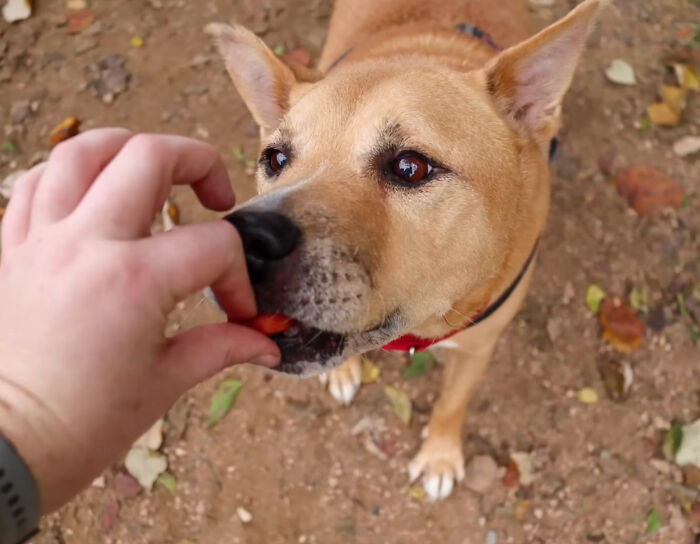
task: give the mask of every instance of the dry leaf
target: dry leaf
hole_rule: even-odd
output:
[[[384,391],[391,404],[394,411],[402,422],[407,425],[410,423],[412,412],[412,407],[411,400],[405,392],[397,388],[390,386],[385,386]]]
[[[407,489],[407,494],[413,499],[421,501],[426,499],[427,494],[424,488],[420,483],[415,485],[411,486]]]
[[[598,364],[599,373],[607,394],[609,398],[615,401],[623,401],[628,397],[630,389],[634,379],[633,371],[629,363],[625,361],[611,360],[607,360]]]
[[[590,405],[598,403],[598,395],[596,391],[591,388],[587,387],[580,389],[577,393],[577,398],[581,403]]]
[[[64,120],[51,131],[50,136],[50,145],[53,147],[64,141],[76,136],[79,132],[81,122],[75,117],[69,117]]]
[[[686,91],[680,87],[670,86],[663,86],[662,93],[663,102],[668,105],[671,110],[678,113],[680,115],[685,108],[686,98]]]
[[[673,148],[674,152],[678,155],[682,157],[688,156],[696,153],[700,152],[700,137],[696,136],[685,136],[674,143]]]
[[[602,301],[605,299],[606,295],[605,291],[599,286],[595,284],[591,284],[588,288],[586,294],[586,303],[591,312],[595,313],[599,312]]]
[[[511,454],[511,461],[516,465],[519,478],[519,484],[523,486],[531,485],[534,481],[535,477],[534,465],[532,455],[531,453],[521,452],[515,452]]]
[[[122,472],[119,472],[115,477],[112,484],[116,494],[121,497],[133,497],[139,494],[143,491],[143,487],[139,483],[133,476]]]
[[[79,11],[72,12],[67,15],[67,29],[69,34],[78,34],[90,26],[95,21],[95,14],[87,8]]]
[[[109,497],[107,504],[103,508],[101,515],[101,522],[102,528],[104,532],[110,531],[118,519],[119,515],[120,508],[118,503],[114,497]]]
[[[684,198],[684,192],[675,182],[657,170],[646,167],[636,167],[618,172],[615,179],[618,191],[621,196],[625,197],[639,215],[649,216],[667,206],[678,207],[682,205]]]
[[[652,124],[660,126],[676,126],[680,121],[680,113],[673,110],[665,103],[655,103],[648,106],[647,113]]]
[[[682,427],[682,438],[678,449],[675,455],[675,461],[679,466],[688,465],[692,465],[700,468],[700,420],[698,420]]]
[[[630,64],[624,60],[620,59],[614,59],[610,65],[605,70],[606,77],[612,82],[617,84],[630,86],[636,84],[636,78],[634,70]]]
[[[163,440],[163,435],[164,421],[162,417],[152,425],[150,429],[143,434],[134,444],[135,447],[141,447],[155,451],[161,447]]]
[[[514,510],[514,517],[519,521],[523,521],[525,518],[530,508],[531,504],[530,500],[521,500],[516,503]]]
[[[30,0],[8,0],[2,10],[3,18],[9,23],[11,23],[27,19],[32,15],[32,5]]]
[[[507,467],[506,472],[503,479],[503,485],[508,488],[517,488],[520,484],[520,477],[517,465],[513,459],[511,458]]]
[[[371,362],[370,360],[363,358],[362,361],[362,365],[361,384],[370,384],[376,382],[380,374],[380,370],[378,366]]]
[[[127,470],[139,483],[143,487],[150,490],[160,474],[164,472],[167,468],[167,460],[162,454],[148,450],[147,448],[137,446],[132,448],[127,454],[125,460],[125,466]]]
[[[678,82],[681,88],[687,90],[700,90],[700,77],[695,67],[689,64],[676,63],[673,66]]]
[[[601,304],[600,321],[604,331],[604,337],[614,348],[623,353],[629,353],[637,349],[643,341],[646,330],[645,324],[639,320],[634,310],[623,301],[617,297],[607,298]]]

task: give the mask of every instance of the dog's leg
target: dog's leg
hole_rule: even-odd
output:
[[[433,410],[424,441],[418,453],[409,464],[409,475],[412,482],[422,474],[425,491],[431,500],[444,499],[451,493],[455,480],[460,481],[464,478],[464,460],[461,441],[461,431],[466,414],[467,405],[490,360],[495,342],[491,342],[487,346],[481,345],[474,351],[449,351],[445,367],[441,395]]]
[[[348,406],[360,388],[362,376],[362,357],[358,355],[348,359],[339,366],[327,373],[320,376],[321,382],[328,387],[330,394],[339,402]]]

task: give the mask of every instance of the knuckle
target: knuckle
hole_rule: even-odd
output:
[[[125,147],[125,152],[142,156],[150,160],[162,160],[168,157],[170,153],[168,144],[163,137],[157,135],[140,133],[134,136],[129,140]]]

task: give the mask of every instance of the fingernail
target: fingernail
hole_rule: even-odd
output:
[[[280,362],[280,357],[273,355],[264,355],[253,359],[250,362],[251,364],[268,367],[270,368],[278,366]]]

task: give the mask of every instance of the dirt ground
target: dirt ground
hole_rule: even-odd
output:
[[[682,158],[672,152],[672,143],[683,135],[699,135],[700,96],[691,97],[682,123],[676,128],[644,128],[642,117],[668,75],[662,59],[677,47],[679,30],[700,20],[700,6],[693,0],[617,0],[589,41],[589,48],[566,102],[560,150],[554,166],[553,206],[532,288],[525,307],[504,334],[466,422],[463,441],[467,459],[486,454],[504,468],[512,452],[536,452],[541,465],[531,485],[507,489],[500,479],[482,495],[459,485],[446,502],[430,503],[409,491],[406,467],[417,446],[441,381],[438,369],[410,381],[400,377],[406,357],[380,355],[381,375],[376,383],[364,386],[350,408],[338,405],[316,380],[301,381],[240,367],[225,374],[242,378],[245,384],[233,410],[214,428],[206,428],[209,401],[221,375],[186,395],[167,415],[163,449],[178,484],[173,493],[160,485],[131,497],[115,489],[114,478],[124,467],[117,462],[101,481],[46,521],[36,543],[271,544],[397,543],[494,544],[641,543],[688,544],[700,542],[700,504],[689,509],[698,494],[675,465],[664,460],[660,447],[672,421],[690,422],[700,418],[700,352],[689,335],[690,317],[680,315],[675,293],[690,294],[700,286],[700,212],[698,156]],[[248,25],[272,46],[303,47],[318,57],[332,7],[332,0],[142,0],[87,0],[96,22],[75,36],[65,27],[66,0],[37,0],[32,18],[12,26],[0,21],[0,119],[5,132],[0,139],[16,143],[0,151],[0,178],[46,156],[49,130],[68,115],[83,119],[83,128],[120,124],[136,131],[173,132],[205,139],[217,146],[227,161],[240,201],[253,195],[252,177],[235,149],[241,145],[248,158],[257,156],[257,132],[202,29],[207,22],[237,20]],[[650,325],[642,347],[630,355],[617,354],[602,338],[598,320],[585,305],[586,289],[592,282],[623,298],[635,287],[647,286],[653,312],[641,315]],[[655,167],[676,181],[688,194],[684,206],[651,218],[638,217],[617,193],[604,170],[639,165]],[[123,55],[130,82],[113,100],[94,95],[95,64],[112,54]],[[627,361],[635,373],[628,399],[617,403],[607,396],[597,366],[611,360]],[[175,313],[172,328],[193,326],[218,315],[197,295]],[[384,396],[383,385],[396,385],[411,394],[415,417],[407,427],[398,420]],[[603,71],[613,58],[624,58],[635,67],[638,83],[632,88],[607,83]],[[381,450],[371,453],[351,430],[366,417],[381,431]],[[185,189],[174,194],[184,223],[208,217]],[[555,0],[552,7],[532,9],[539,28],[567,12],[577,0]],[[587,386],[599,394],[595,404],[580,403],[575,393]],[[661,529],[650,535],[646,521],[654,508],[660,513]],[[236,512],[241,506],[253,516],[246,524]],[[135,36],[144,39],[142,48],[130,43]]]

